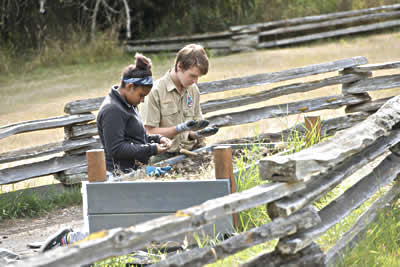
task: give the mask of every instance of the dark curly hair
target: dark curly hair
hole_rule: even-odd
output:
[[[139,53],[136,53],[135,58],[135,65],[132,64],[126,67],[122,73],[122,79],[120,87],[125,88],[126,84],[123,80],[125,79],[136,78],[143,78],[148,76],[152,76],[152,70],[151,72],[152,63],[150,59],[146,57]],[[143,86],[151,88],[151,86],[143,85]]]

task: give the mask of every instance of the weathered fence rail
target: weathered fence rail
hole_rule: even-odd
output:
[[[190,43],[200,43],[205,47],[219,53],[224,53],[244,51],[288,45],[322,39],[393,28],[400,27],[400,4],[343,12],[340,12],[299,18],[246,25],[233,26],[228,30],[223,32],[164,38],[141,40],[134,40],[128,41],[126,47],[127,51],[153,52],[178,51],[183,45]]]
[[[199,84],[202,94],[245,88],[329,73],[329,78],[280,86],[251,95],[226,99],[217,99],[202,103],[206,116],[213,124],[225,127],[264,119],[317,110],[344,107],[347,112],[358,112],[322,121],[322,133],[333,137],[321,143],[291,155],[280,154],[265,158],[256,163],[261,177],[272,182],[245,191],[205,202],[200,205],[180,211],[174,215],[163,217],[125,229],[114,229],[95,234],[98,238],[67,248],[62,248],[15,264],[21,266],[68,266],[88,263],[111,256],[123,255],[146,246],[153,240],[158,242],[195,231],[225,216],[262,205],[268,204],[268,212],[272,221],[226,240],[213,247],[206,247],[184,252],[160,262],[155,266],[201,266],[236,253],[260,243],[279,238],[275,251],[263,254],[241,265],[254,266],[267,262],[271,266],[279,266],[292,263],[300,263],[324,266],[337,262],[342,256],[347,245],[354,246],[369,223],[376,219],[378,207],[394,200],[399,190],[396,185],[364,213],[369,215],[367,224],[361,217],[337,244],[325,254],[314,241],[363,203],[375,195],[383,186],[390,185],[399,174],[400,108],[400,96],[372,101],[367,92],[398,87],[398,75],[372,75],[372,71],[378,70],[399,69],[400,62],[366,65],[367,59],[362,56],[272,73],[268,73]],[[11,135],[57,127],[65,127],[65,141],[0,154],[0,162],[5,163],[54,155],[48,159],[0,169],[0,184],[8,184],[40,176],[52,174],[64,184],[73,184],[87,179],[86,150],[101,146],[97,137],[97,129],[92,112],[97,110],[103,98],[70,102],[65,107],[66,116],[34,121],[17,123],[0,128],[1,138],[6,138]],[[333,85],[341,86],[342,94],[301,100],[296,102],[247,109],[241,112],[230,112],[229,108],[257,103],[284,95],[327,87]],[[357,171],[379,156],[383,161],[338,198],[318,212],[310,207]],[[283,136],[288,136],[294,131],[305,134],[305,127],[300,124],[279,133],[263,133],[258,138],[280,141]],[[185,157],[181,155],[168,161],[173,164]],[[250,137],[241,139],[241,143],[255,141]],[[245,147],[249,144],[236,144],[235,147]],[[219,111],[219,115],[207,115],[214,111]],[[254,171],[254,166],[247,166],[248,171]],[[236,170],[234,176],[244,175]],[[201,150],[212,150],[212,145]]]
[[[322,133],[329,136],[340,130],[350,127],[366,118],[368,114],[377,110],[387,99],[380,99],[372,101],[367,92],[399,87],[400,75],[387,75],[371,77],[373,70],[394,69],[399,68],[400,62],[392,62],[380,64],[366,65],[367,61],[366,57],[354,57],[339,60],[270,73],[266,73],[203,83],[198,84],[202,95],[225,91],[264,85],[330,73],[330,78],[317,79],[307,82],[298,82],[265,90],[252,94],[244,94],[230,98],[214,99],[201,103],[202,111],[214,126],[226,127],[254,122],[265,119],[274,118],[313,111],[346,107],[346,112],[358,112],[323,121],[322,126]],[[16,150],[0,154],[0,163],[17,163],[22,160],[39,158],[46,156],[51,158],[0,169],[0,184],[8,184],[46,175],[54,174],[59,181],[66,184],[74,184],[87,179],[87,169],[85,155],[87,150],[101,147],[97,132],[94,114],[90,113],[99,109],[104,97],[75,101],[66,104],[64,110],[68,115],[34,121],[22,122],[4,126],[0,128],[0,139],[16,134],[33,131],[37,131],[59,127],[64,127],[65,140],[54,143]],[[280,96],[310,91],[334,85],[342,86],[342,94],[308,99],[287,103],[254,108],[249,105],[276,98]],[[283,136],[288,136],[292,132],[304,133],[305,126],[298,125],[292,129],[287,129],[279,133],[263,133],[258,137],[271,141],[281,141]],[[228,110],[234,107],[243,107],[248,109],[234,112]],[[251,142],[251,138],[243,138],[241,142]],[[215,111],[219,111],[218,115],[207,115]],[[65,155],[58,155],[61,151]]]
[[[259,160],[259,176],[271,182],[241,192],[207,201],[202,204],[179,211],[172,215],[163,217],[126,228],[118,228],[95,233],[87,241],[56,249],[14,264],[14,266],[69,266],[89,263],[112,256],[124,255],[147,246],[153,241],[161,242],[180,234],[193,232],[225,216],[262,205],[268,204],[268,213],[273,220],[258,227],[236,235],[217,244],[185,251],[154,264],[153,266],[202,266],[230,256],[258,244],[278,238],[279,241],[274,250],[250,259],[240,266],[330,266],[341,259],[347,246],[353,247],[371,222],[377,219],[379,209],[398,199],[400,188],[395,179],[399,177],[400,149],[400,96],[396,96],[388,101],[376,112],[358,124],[342,131],[330,138],[313,146],[291,155],[275,155]],[[372,197],[376,199],[337,243],[327,252],[322,251],[315,240]],[[332,191],[334,187],[357,171],[379,155],[384,159],[369,173],[361,177],[342,194],[319,211],[311,206],[317,201]],[[385,194],[376,194],[383,188],[388,188],[392,184],[391,188]]]

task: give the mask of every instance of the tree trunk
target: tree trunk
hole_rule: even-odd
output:
[[[91,32],[91,42],[93,43],[95,41],[96,37],[95,38],[96,32],[96,24],[97,14],[99,10],[99,7],[101,0],[96,0],[96,2],[92,17]]]
[[[126,29],[127,27],[126,36],[127,40],[131,39],[131,30],[130,26],[131,22],[130,14],[130,10],[127,0],[122,0],[124,4],[126,12],[126,21],[127,19],[126,24],[127,22]]]

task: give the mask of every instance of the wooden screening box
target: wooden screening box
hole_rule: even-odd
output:
[[[133,182],[129,181],[123,182],[82,182],[82,189],[85,227],[91,233],[106,229],[121,227],[126,227],[141,223],[162,216],[174,214],[177,210],[181,210],[196,205],[198,205],[208,200],[224,196],[230,193],[230,181],[227,179],[219,179],[215,180],[160,181],[142,182]],[[209,225],[203,228],[201,233],[206,233],[212,236],[218,233],[225,234],[233,232],[232,221],[232,216],[230,215],[216,221],[215,225]]]

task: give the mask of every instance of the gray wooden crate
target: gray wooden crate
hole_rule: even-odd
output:
[[[163,216],[174,214],[177,210],[181,210],[196,205],[200,204],[208,200],[224,196],[230,193],[230,181],[227,179],[220,179],[216,180],[186,181],[180,181],[120,182],[93,183],[83,182],[82,188],[85,224],[89,232],[93,232],[118,227],[127,227]],[[205,233],[213,236],[218,233],[225,234],[233,232],[232,223],[232,216],[227,216],[216,221],[215,225],[210,225],[203,228],[200,233]]]

